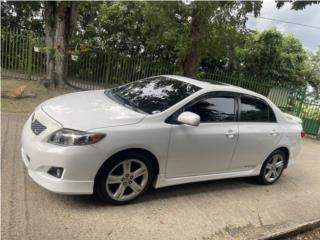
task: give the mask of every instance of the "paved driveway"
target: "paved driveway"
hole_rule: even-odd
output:
[[[2,114],[2,155],[1,162],[2,186],[1,193],[2,213],[2,239],[15,240],[30,239],[34,240],[51,239],[83,239],[87,240],[96,239],[184,239],[254,239],[316,219],[320,218],[320,143],[309,139],[304,140],[303,149],[298,163],[287,170],[277,184],[270,186],[260,186],[248,179],[237,179],[191,184],[149,191],[142,199],[133,204],[125,206],[113,206],[102,203],[92,196],[67,196],[51,193],[40,187],[29,178],[21,161],[19,151],[21,127],[25,119],[24,115]]]

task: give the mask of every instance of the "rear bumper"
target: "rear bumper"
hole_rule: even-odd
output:
[[[292,140],[291,141],[291,146],[289,148],[289,158],[287,166],[288,167],[296,163],[299,158],[299,155],[301,151],[302,139],[297,139],[296,141]]]

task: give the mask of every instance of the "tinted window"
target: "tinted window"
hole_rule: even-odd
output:
[[[272,109],[270,107],[268,108],[269,112],[269,122],[277,122],[276,119],[275,115]]]
[[[130,106],[137,110],[140,110],[146,113],[150,114],[154,114],[165,110],[170,107],[199,90],[200,90],[200,87],[181,81],[166,77],[161,76],[157,77],[141,80],[122,86],[115,88],[105,94],[111,95],[121,101],[128,106]]]
[[[240,121],[247,122],[275,122],[276,120],[273,112],[268,105],[264,103],[265,102],[253,98],[245,97],[241,97],[240,114]]]
[[[212,97],[201,100],[193,105],[187,108],[186,111],[194,112],[195,113],[199,115],[200,117],[201,122],[213,122],[234,121],[235,119],[235,101],[234,97],[224,96],[215,96],[217,97]]]

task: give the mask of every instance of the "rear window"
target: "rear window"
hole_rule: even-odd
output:
[[[249,97],[241,97],[240,114],[240,121],[245,122],[276,122],[276,119],[274,114],[271,108],[266,104],[262,101]]]
[[[161,112],[167,109],[201,89],[200,87],[181,81],[168,77],[160,76],[158,77],[154,77],[138,81],[122,86],[113,89],[108,93],[119,99],[125,105],[130,106],[134,109],[150,114],[153,114]]]

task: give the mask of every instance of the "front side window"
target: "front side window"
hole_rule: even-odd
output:
[[[275,116],[271,108],[266,104],[264,102],[257,99],[252,98],[243,96],[242,98],[241,96],[240,113],[240,121],[245,122],[275,122]]]
[[[130,107],[135,110],[150,114],[153,114],[161,112],[167,109],[201,89],[200,87],[181,81],[168,77],[160,76],[158,77],[154,77],[138,81],[122,86],[118,87],[106,92],[108,96],[115,98],[121,102],[125,105]]]
[[[236,114],[235,113],[235,98],[231,96],[212,96],[214,97],[209,97],[202,100],[189,107],[186,108],[185,111],[189,111],[198,114],[200,117],[200,121],[203,122],[224,122],[235,121]]]

